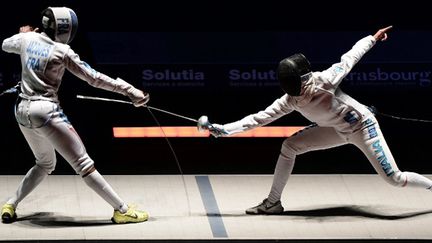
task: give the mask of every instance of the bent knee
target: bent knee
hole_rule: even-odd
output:
[[[82,175],[80,176],[84,176],[88,174],[93,170],[94,170],[94,162],[87,154],[83,156],[75,162],[73,164],[74,170],[77,172],[75,173]]]
[[[286,157],[290,157],[288,158],[295,157],[299,152],[299,151],[295,143],[290,138],[286,138],[288,139],[285,139],[282,145],[281,150],[281,155],[285,156]]]

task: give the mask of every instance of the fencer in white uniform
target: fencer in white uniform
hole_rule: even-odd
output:
[[[59,103],[58,92],[65,69],[94,87],[122,94],[129,97],[135,106],[144,106],[149,100],[149,95],[136,88],[119,78],[113,79],[93,69],[76,54],[68,44],[72,41],[78,26],[77,16],[73,10],[65,7],[50,7],[42,12],[42,34],[29,26],[20,27],[20,32],[4,40],[2,44],[2,49],[7,52],[17,54],[21,57],[22,72],[20,92],[15,109],[15,116],[20,128],[36,159],[35,165],[28,171],[15,194],[6,203],[2,208],[2,222],[13,222],[16,218],[16,209],[19,203],[45,178],[52,173],[56,165],[56,150],[73,168],[77,174],[81,175],[86,184],[96,192],[115,209],[112,220],[117,223],[141,222],[147,220],[148,216],[146,212],[137,210],[129,206],[124,202],[96,169],[93,161],[87,153],[83,143],[64,113]]]
[[[301,54],[296,54],[281,61],[278,67],[277,74],[282,88],[286,93],[263,111],[249,115],[238,121],[223,125],[217,124],[210,124],[210,132],[215,136],[227,136],[265,125],[293,111],[297,111],[314,124],[287,138],[283,143],[274,173],[273,183],[268,197],[257,206],[246,210],[247,214],[278,214],[284,211],[280,201],[282,192],[293,169],[296,156],[310,151],[326,149],[347,144],[352,144],[359,148],[368,159],[376,171],[384,180],[392,185],[401,187],[408,186],[431,189],[432,181],[425,177],[416,173],[400,171],[385,140],[375,116],[368,108],[346,94],[339,88],[339,84],[366,52],[372,48],[378,40],[387,40],[387,32],[392,26],[380,30],[374,35],[368,36],[360,40],[346,53],[341,57],[341,61],[334,64],[329,68],[321,72],[311,72],[308,60]]]

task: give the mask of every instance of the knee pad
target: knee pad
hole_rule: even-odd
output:
[[[88,154],[83,155],[85,156],[80,157],[77,161],[73,163],[74,170],[75,170],[77,174],[84,175],[88,173],[94,166],[94,162],[88,155]]]
[[[407,183],[407,176],[404,172],[398,171],[391,176],[386,178],[385,180],[390,184],[394,186],[400,187],[404,187]]]

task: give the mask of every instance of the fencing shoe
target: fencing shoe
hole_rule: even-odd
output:
[[[4,223],[11,223],[15,221],[17,217],[17,215],[15,211],[15,207],[11,204],[4,204],[2,207],[1,212],[1,216],[3,224]]]
[[[246,210],[246,214],[250,214],[259,215],[261,214],[268,215],[280,214],[284,212],[284,209],[281,204],[280,200],[275,203],[271,203],[267,198],[263,200],[263,202],[256,206],[248,209]]]
[[[116,210],[115,210],[112,218],[111,219],[113,223],[121,224],[130,223],[137,223],[147,221],[149,216],[148,216],[147,212],[138,210],[135,209],[135,206],[129,206],[129,207],[126,213],[121,213],[120,211]]]

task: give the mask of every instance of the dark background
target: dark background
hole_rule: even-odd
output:
[[[430,10],[425,1],[411,1],[405,4],[393,4],[380,1],[321,1],[317,2],[271,1],[124,1],[25,1],[5,2],[0,11],[1,40],[15,34],[23,24],[38,25],[41,11],[48,6],[68,6],[76,11],[79,21],[78,33],[70,47],[95,69],[112,77],[121,77],[151,94],[150,105],[196,118],[207,114],[212,121],[219,123],[231,122],[264,108],[283,93],[276,84],[265,87],[230,86],[224,73],[233,68],[240,70],[270,70],[275,68],[279,60],[296,52],[304,52],[316,70],[325,69],[333,63],[359,39],[389,25],[394,25],[387,42],[380,43],[369,52],[352,71],[358,73],[367,73],[383,70],[406,73],[432,71],[432,24]],[[97,167],[103,174],[179,174],[174,158],[164,138],[115,139],[112,135],[112,126],[155,126],[155,122],[145,109],[140,110],[126,105],[77,100],[76,94],[123,98],[115,94],[95,89],[67,72],[59,93],[63,109],[83,140],[91,157],[95,160]],[[186,174],[261,174],[272,173],[283,138],[170,138],[171,143]],[[432,120],[430,76],[404,83],[382,80],[346,80],[342,86],[343,90],[366,105],[374,105],[383,113]],[[432,164],[429,157],[432,124],[402,121],[379,116],[380,124],[399,167],[403,170],[432,173]],[[0,174],[23,174],[35,163],[32,154],[18,128],[13,116],[14,95],[0,97],[0,160],[2,164]],[[347,146],[298,156],[294,173],[375,173],[366,158],[354,146]],[[166,70],[200,70],[209,74],[201,85],[159,87],[150,85],[142,76],[142,70]],[[0,52],[0,91],[12,86],[19,79],[20,65],[18,56]],[[294,113],[277,121],[270,125],[309,125],[308,121]],[[165,126],[195,125],[187,121],[155,112],[160,123]],[[73,170],[60,156],[55,174],[72,174]],[[268,84],[275,84],[275,80],[269,80]]]

